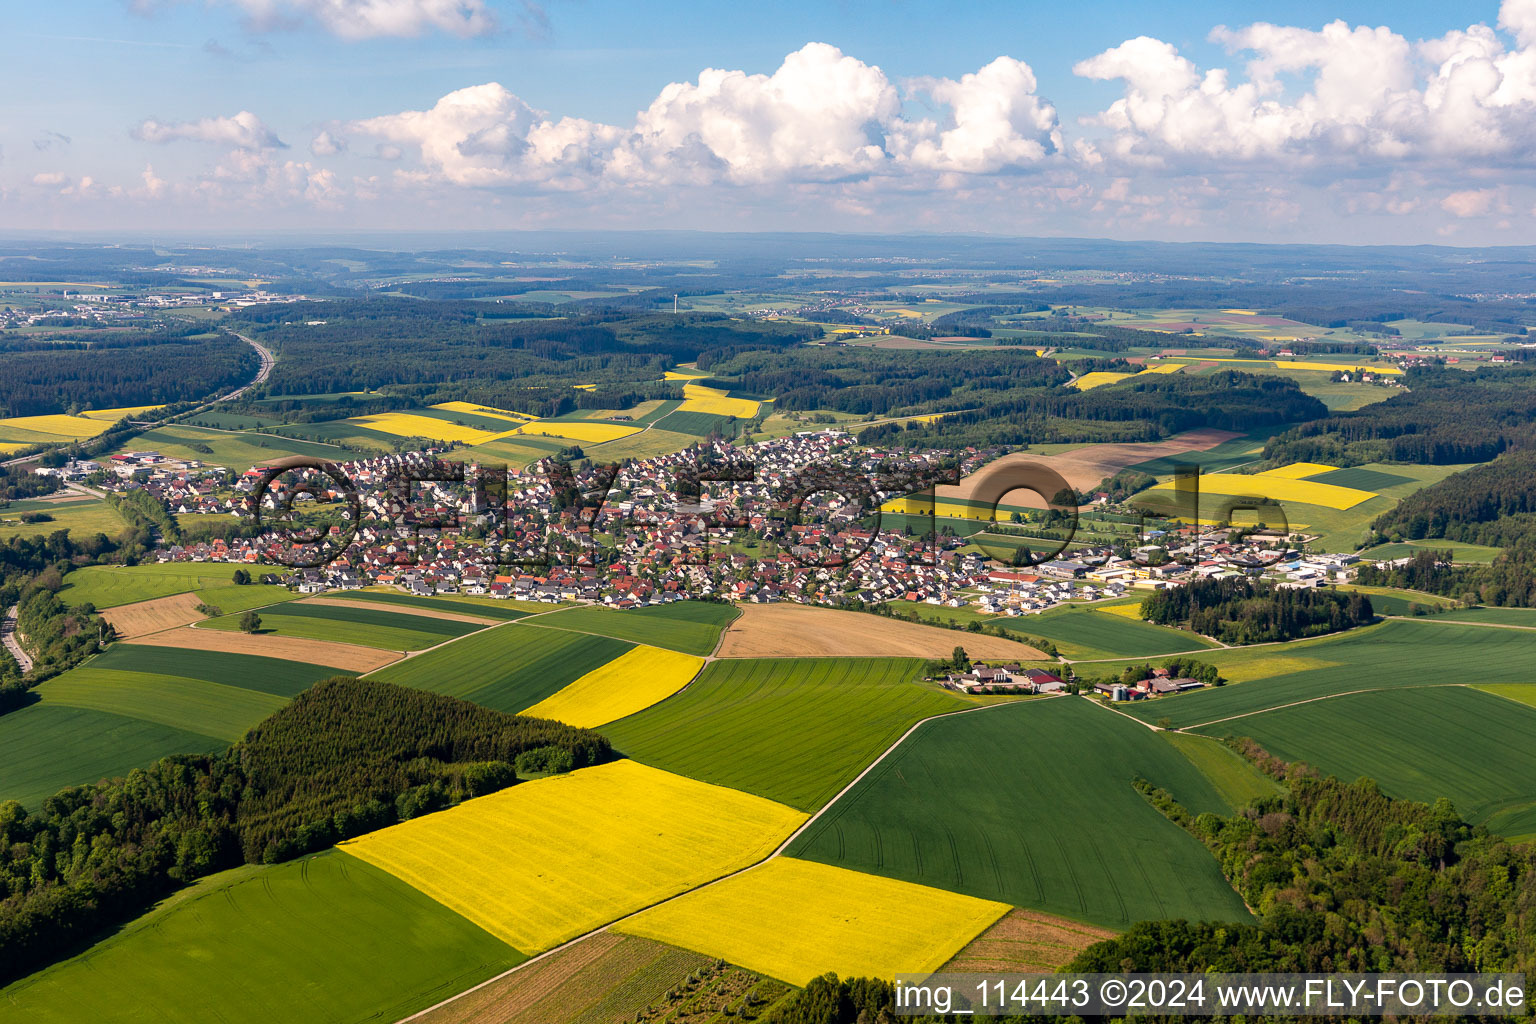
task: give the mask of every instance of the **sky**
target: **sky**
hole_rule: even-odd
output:
[[[563,0],[84,0],[38,5],[9,0],[0,64],[0,232],[251,236],[272,232],[666,228],[734,231],[946,232],[1180,240],[1486,245],[1531,243],[1536,204],[1536,0],[1462,3],[1046,3],[834,0],[756,4]]]

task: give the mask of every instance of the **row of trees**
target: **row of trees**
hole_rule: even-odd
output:
[[[543,750],[541,765],[581,767],[609,759],[613,751],[603,736],[556,722],[506,714],[433,693],[349,677],[319,682],[222,754],[170,757],[121,778],[63,790],[33,814],[13,800],[0,805],[0,983],[29,973],[193,879],[240,863],[279,861],[513,784],[519,755]]]

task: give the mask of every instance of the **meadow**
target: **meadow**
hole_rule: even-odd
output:
[[[829,970],[843,977],[893,978],[898,974],[935,971],[963,946],[1009,911],[1008,905],[882,877],[780,856],[754,869],[655,907],[620,923],[617,930],[691,949],[800,986]]]
[[[1465,686],[1440,686],[1343,695],[1329,700],[1273,710],[1200,730],[1214,736],[1233,734],[1249,736],[1274,755],[1291,761],[1302,760],[1343,780],[1371,777],[1391,796],[1432,803],[1438,797],[1450,798],[1463,818],[1514,839],[1536,836],[1536,756],[1529,739],[1536,734],[1536,710]]]
[[[540,952],[619,917],[756,862],[766,856],[805,819],[799,812],[768,800],[698,782],[629,761],[618,761],[521,784],[345,842],[340,849],[391,873],[528,955]]]
[[[1052,641],[1066,658],[1075,661],[1138,657],[1154,657],[1215,647],[1213,642],[1190,632],[1154,624],[1082,605],[1065,605],[1039,614],[991,620],[1004,629],[1025,636],[1038,636]]]
[[[388,650],[421,650],[485,628],[477,624],[390,611],[362,606],[356,608],[298,602],[261,615],[260,633],[354,644]],[[203,622],[196,628],[239,631],[241,616],[231,614]]]
[[[1363,593],[1369,598],[1376,614],[1386,616],[1404,616],[1413,614],[1413,606],[1417,605],[1429,612],[1436,612],[1455,606],[1453,599],[1405,589],[1367,586],[1339,586],[1337,590]]]
[[[670,433],[688,436],[690,444],[710,435],[718,430],[722,430],[727,422],[726,416],[697,409],[680,408],[657,421],[657,428]]]
[[[12,537],[45,536],[64,529],[77,541],[101,533],[113,538],[128,528],[128,524],[102,499],[82,499],[77,501],[18,502],[0,509],[0,543]],[[25,511],[42,512],[49,517],[48,521],[36,523],[21,522],[20,514]]]
[[[1229,678],[1243,677],[1245,681],[1166,698],[1136,702],[1123,710],[1150,723],[1166,718],[1176,728],[1225,722],[1215,734],[1242,733],[1247,727],[1239,721],[1225,721],[1286,704],[1365,689],[1405,690],[1416,686],[1468,683],[1530,682],[1536,675],[1536,635],[1519,630],[1449,623],[1440,615],[1428,619],[1395,620],[1309,641],[1201,654]]]
[[[1061,697],[993,707],[927,722],[790,844],[787,854],[995,900],[1118,929],[1140,920],[1185,917],[1194,920],[1248,921],[1248,913],[1202,845],[1154,809],[1130,784],[1138,776],[1169,791],[1191,811],[1224,813],[1228,806],[1214,786],[1180,752],[1151,731],[1078,697]]]
[[[454,696],[503,712],[516,713],[545,700],[576,680],[625,654],[633,645],[610,638],[560,630],[540,630],[522,624],[491,628],[442,648],[397,663],[375,672],[372,678]]]
[[[1496,556],[1502,552],[1501,548],[1444,540],[1416,540],[1377,545],[1359,552],[1362,557],[1377,560],[1385,560],[1411,557],[1425,550],[1443,551],[1451,550],[1453,562],[1483,564],[1491,563]]]
[[[1256,799],[1281,795],[1281,786],[1260,772],[1245,759],[1217,739],[1190,733],[1166,731],[1158,734],[1168,741],[1202,773],[1221,797],[1232,815],[1240,812]]]
[[[241,600],[246,594],[235,595],[232,577],[235,571],[248,568],[239,564],[199,562],[168,562],[125,566],[87,566],[70,571],[60,597],[65,603],[74,605],[90,603],[99,608],[108,608],[183,593],[198,592],[212,604],[230,603]],[[242,588],[253,599],[261,599],[265,605],[294,597],[286,588],[252,583]]]
[[[172,424],[142,432],[123,447],[133,450],[153,450],[169,458],[198,461],[223,466],[239,472],[288,456],[298,455],[327,460],[343,460],[354,455],[347,448],[264,433],[215,430],[180,424]]]
[[[604,463],[621,461],[625,459],[643,459],[681,451],[698,442],[698,436],[653,425],[644,431],[621,439],[585,449],[589,458]]]
[[[0,1003],[13,1018],[35,1024],[128,1024],[144,1020],[147,1007],[161,1024],[269,1024],[274,1021],[391,1023],[518,964],[523,957],[501,941],[392,876],[335,851],[273,867],[241,868],[205,879],[79,955],[0,990]]]
[[[970,706],[962,697],[916,682],[922,663],[911,659],[806,659],[719,660],[711,663],[686,691],[665,702],[601,730],[627,756],[693,778],[750,792],[811,812],[820,807],[919,720]]]
[[[581,728],[596,728],[643,710],[669,697],[687,685],[705,664],[702,658],[640,644],[610,662],[585,674],[554,694],[523,711],[530,716],[548,718]]]
[[[578,607],[540,616],[532,625],[582,632],[661,647],[699,656],[712,654],[724,627],[737,617],[738,611],[733,605],[691,601],[684,601],[667,605],[646,607],[624,611],[598,607]]]

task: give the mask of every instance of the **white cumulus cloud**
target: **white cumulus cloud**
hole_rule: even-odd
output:
[[[945,78],[921,79],[914,83],[915,91],[926,93],[934,102],[949,107],[950,115],[945,126],[926,120],[902,126],[896,133],[902,160],[916,167],[981,174],[1036,164],[1062,149],[1062,140],[1055,108],[1036,94],[1037,82],[1032,70],[1024,62],[1004,56],[957,81]]]
[[[170,122],[148,119],[140,123],[133,131],[132,135],[142,141],[160,144],[181,140],[197,141],[231,146],[239,149],[254,150],[285,148],[285,144],[254,114],[248,111],[242,111],[232,116],[204,118],[196,121]]]

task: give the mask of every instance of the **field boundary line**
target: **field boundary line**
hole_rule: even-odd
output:
[[[1146,722],[1119,709],[1114,707],[1109,702],[1097,701],[1085,693],[1080,695],[1091,704],[1099,706],[1145,727],[1154,732],[1173,731],[1179,730],[1165,730],[1160,728],[1152,723]]]
[[[1206,722],[1183,726],[1171,731],[1183,732],[1225,722],[1316,702],[1334,699],[1339,697],[1377,692],[1393,692],[1416,689],[1463,687],[1471,685],[1464,683],[1437,683],[1416,685],[1372,687],[1323,695],[1230,716]]]
[[[626,914],[525,960],[503,972],[399,1020],[395,1024],[407,1024],[505,978],[593,936],[653,909],[756,869],[782,855],[784,849],[834,805],[854,786],[924,724],[942,718],[1036,702],[1025,700],[1013,700],[951,711],[920,720],[911,726],[874,761],[853,780],[796,829],[773,851],[758,861]]]

